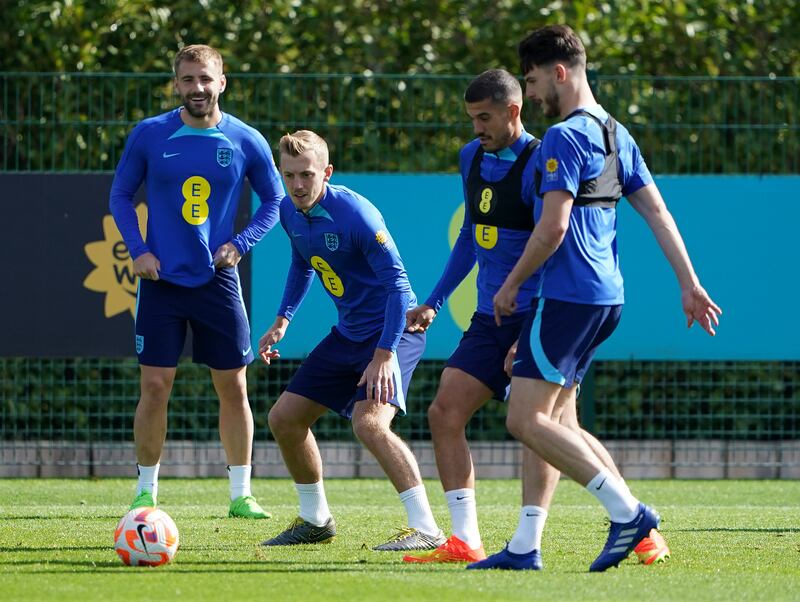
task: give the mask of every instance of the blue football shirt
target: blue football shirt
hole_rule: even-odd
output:
[[[477,284],[477,313],[493,315],[493,298],[522,254],[530,236],[528,231],[498,227],[489,230],[490,236],[486,236],[487,230],[472,222],[468,206],[467,182],[472,163],[480,144],[478,139],[473,139],[461,149],[459,161],[465,204],[464,221],[443,273],[426,302],[438,312],[446,300],[478,261]],[[485,181],[497,182],[503,179],[512,167],[517,158],[535,137],[525,131],[512,145],[494,153],[485,152],[480,164],[480,174]],[[534,211],[535,192],[534,169],[539,151],[538,146],[533,152],[523,173],[521,185],[522,201]],[[518,299],[519,312],[524,312],[528,310],[538,289],[539,281],[537,272],[521,286]]]
[[[616,239],[617,212],[615,208],[572,206],[568,228],[561,245],[541,268],[541,297],[577,303],[599,305],[615,305],[624,303],[623,281],[619,266]],[[540,193],[559,190],[566,191],[577,198],[580,182],[596,178],[602,173],[605,159],[605,146],[601,126],[588,116],[579,114],[550,127],[543,137],[537,167],[542,175]],[[618,153],[618,169],[623,195],[627,195],[654,181],[636,143],[624,126],[617,124],[616,137]],[[598,105],[583,108],[605,123],[608,119],[607,112]],[[542,200],[536,203],[536,220],[542,214]]]
[[[143,120],[131,132],[116,171],[110,194],[110,209],[133,258],[137,258],[146,252],[152,252],[161,262],[160,278],[182,286],[196,287],[209,281],[214,277],[213,254],[223,244],[232,242],[243,256],[277,222],[279,204],[284,192],[268,143],[259,132],[231,115],[223,113],[221,121],[214,127],[205,130],[184,125],[178,109]],[[234,235],[234,222],[245,176],[262,202],[249,224],[241,233]],[[133,201],[134,194],[145,181],[148,212],[146,241],[141,238]]]
[[[378,347],[395,351],[405,326],[405,312],[417,304],[399,253],[379,211],[366,198],[343,186],[327,184],[322,199],[306,213],[296,209],[288,194],[280,204],[280,221],[291,241],[292,261],[278,314],[291,320],[307,292],[315,271],[338,312],[337,328],[342,335],[354,341],[362,341],[382,330]]]

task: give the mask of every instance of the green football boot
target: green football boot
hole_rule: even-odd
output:
[[[246,496],[241,496],[237,498],[230,503],[229,512],[228,516],[235,518],[262,519],[266,519],[271,518],[271,514],[267,512],[259,505],[254,496],[250,495]]]
[[[153,496],[151,492],[142,490],[139,494],[137,494],[129,508],[130,510],[143,507],[156,507],[156,501]]]
[[[287,529],[271,539],[262,542],[261,546],[283,546],[303,544],[329,543],[333,540],[336,533],[335,522],[333,517],[329,518],[324,525],[318,526],[306,521],[298,516],[292,522]]]

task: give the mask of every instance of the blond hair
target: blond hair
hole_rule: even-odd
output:
[[[329,150],[326,141],[320,136],[314,132],[309,130],[299,130],[291,134],[287,134],[281,137],[279,144],[279,150],[281,154],[295,157],[305,152],[311,151],[318,157],[326,167],[329,163]]]
[[[182,47],[176,55],[173,62],[173,72],[177,75],[180,64],[183,60],[198,63],[207,64],[216,63],[219,67],[221,73],[223,70],[223,61],[222,57],[218,51],[210,46],[199,44],[195,44]]]

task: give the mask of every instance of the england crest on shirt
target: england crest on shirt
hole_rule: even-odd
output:
[[[222,167],[226,167],[230,165],[232,161],[232,157],[233,153],[231,148],[218,148],[216,151],[216,159],[218,164]]]
[[[339,246],[339,241],[337,233],[324,233],[326,247],[331,251],[336,251]]]

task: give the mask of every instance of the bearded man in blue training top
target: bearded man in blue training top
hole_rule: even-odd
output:
[[[246,367],[253,359],[249,328],[237,268],[240,258],[276,224],[283,190],[268,143],[258,131],[220,110],[218,101],[226,86],[222,57],[213,47],[193,44],[180,50],[174,59],[175,89],[184,106],[142,121],[132,131],[116,171],[110,195],[110,209],[132,257],[135,274],[140,278],[136,309],[135,342],[141,373],[141,396],[135,413],[134,430],[139,478],[133,507],[156,506],[160,460],[167,429],[167,406],[188,324],[193,333],[193,361],[208,364],[220,404],[220,436],[227,456],[230,485],[229,517],[269,518],[251,494],[250,483],[253,421],[246,390]],[[234,236],[234,222],[245,176],[262,203],[245,229]],[[142,239],[134,206],[134,193],[145,182],[148,211],[146,239]]]
[[[417,304],[398,251],[380,213],[368,200],[348,188],[328,183],[333,172],[326,141],[312,131],[301,130],[280,139],[280,168],[288,193],[280,205],[280,221],[291,242],[292,260],[277,318],[259,342],[259,353],[267,364],[279,354],[273,347],[281,339],[310,286],[315,271],[338,311],[338,322],[308,356],[269,413],[269,423],[297,489],[300,505],[299,514],[285,531],[262,543],[267,546],[329,542],[337,532],[323,488],[321,455],[310,427],[329,409],[352,421],[353,433],[376,458],[397,491],[407,513],[408,525],[386,542],[372,548],[381,551],[434,549],[446,540],[432,514],[416,460],[406,444],[389,428],[396,413],[405,414],[408,385],[425,346],[425,334],[404,332],[406,311]]]
[[[509,432],[543,459],[587,489],[606,508],[611,522],[606,544],[588,570],[598,573],[618,564],[635,549],[645,562],[660,557],[659,544],[644,550],[638,547],[659,525],[660,515],[633,495],[626,483],[605,465],[602,455],[588,441],[554,419],[561,407],[570,400],[587,371],[597,349],[615,330],[621,315],[624,296],[616,242],[616,205],[624,195],[648,224],[677,277],[688,327],[696,321],[712,336],[721,310],[700,284],[677,227],[666,206],[632,135],[597,103],[587,81],[586,53],[580,38],[568,26],[556,25],[537,29],[519,44],[519,55],[528,98],[542,107],[545,116],[562,118],[543,137],[536,167],[537,201],[535,208],[536,224],[523,253],[492,300],[497,324],[517,312],[519,292],[530,275],[540,270],[540,288],[521,331],[513,373],[507,425]],[[521,569],[527,557],[507,548],[469,567],[475,569]]]

